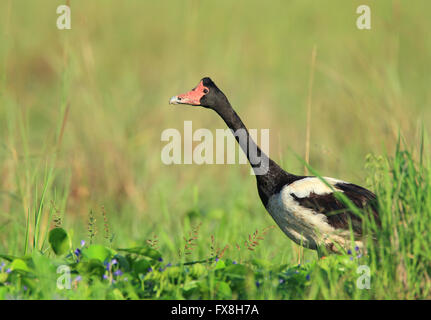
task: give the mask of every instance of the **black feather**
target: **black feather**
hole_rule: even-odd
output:
[[[307,197],[301,198],[292,193],[291,196],[302,206],[313,210],[319,213],[326,215],[329,224],[336,229],[342,229],[347,230],[349,227],[349,222],[351,220],[353,231],[358,234],[362,234],[362,223],[361,218],[352,212],[343,201],[337,198],[334,193],[319,195],[312,192]],[[376,197],[373,193],[366,189],[356,185],[347,183],[335,183],[335,188],[342,191],[344,195],[350,199],[354,205],[360,209],[365,209],[370,208],[373,215],[377,223],[379,222],[377,208]]]

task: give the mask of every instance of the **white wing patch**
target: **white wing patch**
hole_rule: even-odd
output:
[[[333,189],[337,191],[341,191],[334,187],[338,183],[346,183],[346,182],[332,178],[324,177],[323,178],[327,183],[333,187],[332,189],[320,179],[316,177],[308,177],[303,179],[298,180],[287,186],[285,188],[289,190],[289,194],[291,193],[295,194],[298,198],[302,198],[309,197],[310,193],[314,193],[318,195],[323,195],[328,194],[333,192]]]
[[[333,190],[343,192],[334,186],[338,183],[347,183],[343,181],[326,177],[323,178],[332,188],[327,185],[318,178],[314,177],[308,177],[296,181],[282,188],[281,192],[269,198],[268,209],[269,212],[280,227],[289,237],[297,243],[302,244],[310,248],[315,248],[317,244],[323,241],[322,236],[329,235],[336,231],[328,222],[327,218],[324,214],[316,212],[312,209],[301,206],[294,198],[292,194],[299,198],[303,198],[307,197],[312,193],[319,195],[331,194]]]

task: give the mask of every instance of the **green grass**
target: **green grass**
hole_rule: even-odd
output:
[[[409,5],[401,1],[329,1],[324,6],[317,1],[274,1],[270,7],[258,1],[192,1],[160,3],[130,0],[121,6],[113,1],[72,1],[72,31],[60,31],[55,28],[57,2],[49,1],[43,7],[29,2],[5,0],[0,3],[0,254],[23,258],[17,262],[1,259],[6,264],[0,274],[0,298],[160,298],[247,298],[348,299],[430,298],[430,272],[429,227],[431,213],[429,143],[420,139],[429,135],[431,115],[429,87],[431,72],[431,40],[426,36],[431,24],[427,14],[431,6],[426,0]],[[270,128],[270,155],[290,172],[302,175],[304,168],[297,156],[306,154],[307,102],[311,97],[310,164],[319,174],[336,177],[368,187],[379,195],[383,223],[373,242],[370,237],[368,255],[351,261],[349,255],[331,256],[319,262],[314,252],[298,247],[277,228],[271,228],[253,251],[244,244],[256,232],[275,225],[259,201],[254,180],[246,165],[186,165],[164,166],[160,160],[160,133],[167,128],[182,128],[184,120],[193,120],[193,128],[225,128],[224,123],[209,111],[168,106],[168,98],[193,87],[201,77],[209,75],[221,87],[249,128]],[[156,246],[165,266],[169,261],[175,269],[158,272],[159,261],[143,256],[130,255],[130,271],[122,270],[129,283],[90,277],[87,269],[77,266],[75,256],[55,255],[49,244],[48,232],[56,226],[66,229],[75,250],[83,240],[112,249]],[[70,290],[56,290],[56,264],[70,264],[74,279],[79,273],[83,279]],[[356,30],[356,6],[367,3],[372,7],[372,31]],[[357,290],[357,265],[369,265],[372,277],[370,290]],[[187,262],[206,260],[227,245],[221,261],[225,264],[201,263],[183,266]],[[135,259],[147,259],[154,272],[133,272]],[[317,53],[312,91],[308,93],[311,55],[314,45]],[[195,246],[185,255],[185,240],[200,226]],[[234,281],[230,269],[247,270]],[[128,256],[124,251],[109,252],[115,255]],[[405,140],[398,144],[399,131]],[[375,228],[370,221],[367,230]]]
[[[431,255],[429,226],[431,222],[431,172],[428,158],[422,155],[419,162],[413,160],[411,152],[399,149],[393,157],[369,157],[370,178],[378,195],[381,226],[377,226],[375,222],[365,219],[363,225],[368,240],[366,253],[354,248],[342,255],[332,255],[319,260],[312,257],[297,265],[279,263],[279,259],[259,259],[258,249],[267,245],[266,237],[273,229],[257,230],[242,243],[229,250],[233,246],[220,246],[212,235],[209,246],[202,232],[203,223],[193,227],[184,238],[176,259],[170,262],[164,258],[164,250],[159,248],[164,241],[155,236],[147,241],[129,248],[119,248],[113,246],[110,228],[105,216],[104,223],[104,236],[95,243],[95,225],[94,215],[89,216],[87,245],[81,242],[63,229],[59,222],[49,233],[48,244],[33,248],[32,252],[22,257],[0,255],[4,261],[0,273],[0,297],[4,299],[19,298],[44,299],[62,298],[77,299],[336,299],[422,299],[431,297],[431,284],[429,280]],[[59,266],[67,266],[70,273],[69,288],[58,287],[57,282],[65,277]],[[363,278],[365,272],[370,276],[369,282]],[[59,282],[66,287],[67,282]],[[197,261],[191,257],[200,257]]]

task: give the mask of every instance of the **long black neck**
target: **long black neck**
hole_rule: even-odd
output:
[[[232,107],[226,97],[223,96],[218,102],[218,106],[214,109],[225,122],[230,129],[235,133],[242,131],[246,133],[246,139],[241,138],[239,135],[235,134],[235,138],[246,155],[249,162],[256,174],[257,184],[260,197],[264,205],[267,206],[269,198],[274,194],[278,193],[284,185],[288,184],[300,178],[285,171],[276,163],[265,154],[257,145],[250,135],[246,127],[238,115]]]

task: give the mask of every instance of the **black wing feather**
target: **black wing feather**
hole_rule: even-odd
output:
[[[361,218],[351,212],[344,203],[335,197],[334,193],[319,195],[312,192],[307,197],[301,198],[297,197],[294,193],[291,194],[294,199],[302,206],[326,215],[329,224],[336,229],[349,229],[349,220],[351,221],[353,230],[357,233],[362,234],[362,225]],[[366,189],[356,185],[347,183],[337,183],[334,187],[340,190],[352,201],[354,205],[361,209],[370,208],[376,221],[379,222],[378,217],[376,197],[373,193]]]

